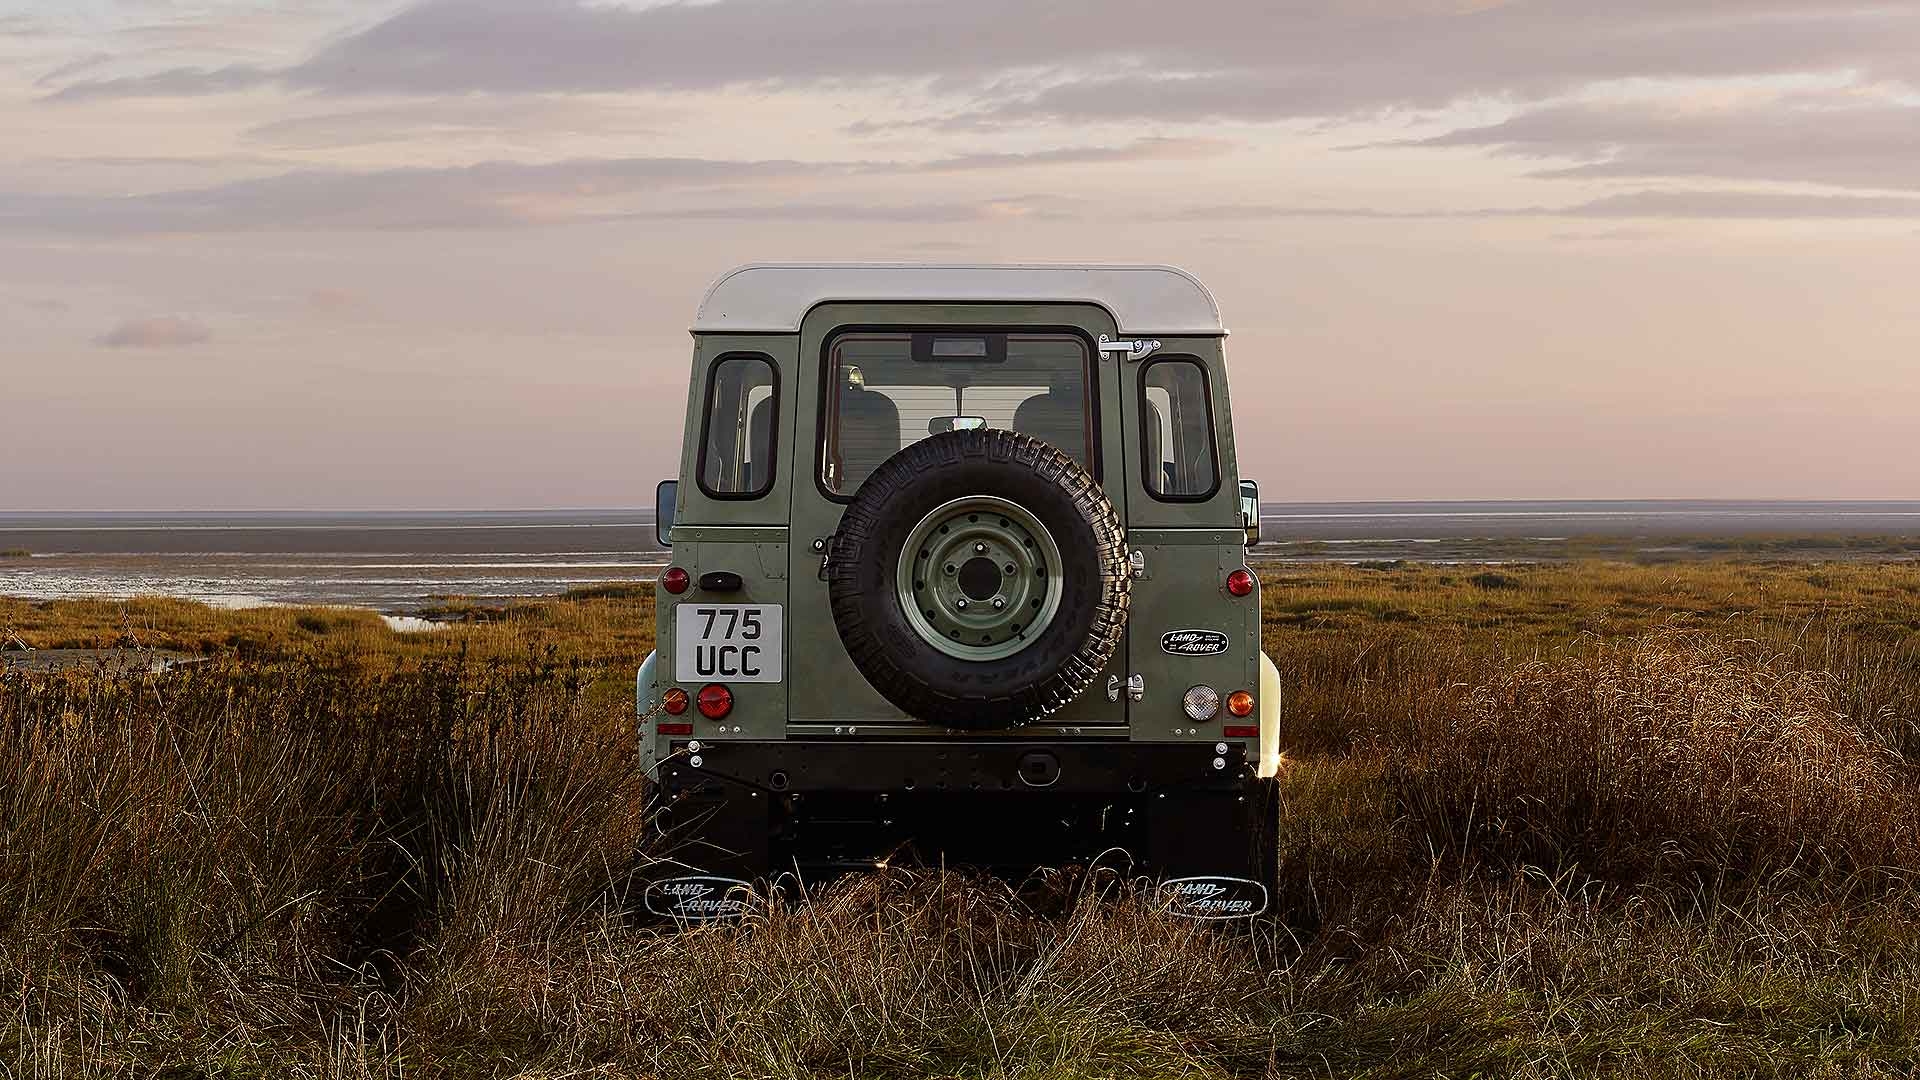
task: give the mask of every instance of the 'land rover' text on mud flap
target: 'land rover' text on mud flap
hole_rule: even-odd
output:
[[[979,867],[1020,877],[1040,868],[1123,858],[1130,876],[1154,882],[1165,909],[1198,919],[1241,919],[1266,910],[1273,869],[1280,678],[1260,649],[1260,589],[1245,550],[1258,541],[1259,490],[1236,473],[1222,323],[1210,294],[1188,274],[1164,267],[746,266],[720,278],[699,307],[679,478],[661,483],[657,527],[672,553],[657,590],[656,650],[637,676],[641,755],[653,784],[650,855],[671,862],[647,889],[647,910],[678,920],[729,917],[751,896],[738,886],[794,873],[808,888],[836,874],[904,863]]]
[[[642,898],[647,913],[684,922],[700,922],[724,920],[744,914],[751,904],[753,886],[748,881],[703,875],[686,875],[649,882]]]

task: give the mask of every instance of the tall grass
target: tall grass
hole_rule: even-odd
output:
[[[1835,674],[1795,667],[1794,658],[1749,641],[1731,643],[1697,632],[1662,632],[1618,643],[1603,642],[1551,659],[1509,665],[1373,738],[1371,748],[1400,792],[1412,827],[1428,851],[1557,870],[1576,869],[1622,882],[1668,877],[1778,880],[1779,874],[1826,881],[1885,868],[1920,868],[1920,811],[1912,769],[1886,743],[1882,715],[1856,719],[1843,712]]]
[[[0,1067],[18,1075],[800,1077],[853,1076],[1905,1076],[1920,1070],[1920,806],[1912,735],[1920,677],[1897,576],[1823,586],[1762,571],[1743,588],[1773,593],[1775,607],[1730,611],[1707,595],[1745,570],[1692,579],[1594,569],[1560,578],[1512,568],[1499,585],[1391,571],[1314,570],[1268,583],[1269,647],[1289,673],[1290,748],[1280,784],[1276,915],[1250,926],[1187,924],[1162,915],[1141,883],[1061,872],[1018,883],[900,868],[815,889],[805,903],[763,902],[736,925],[672,933],[634,917],[634,880],[649,846],[629,705],[605,696],[627,646],[571,637],[638,601],[618,594],[558,603],[356,659],[325,640],[351,632],[271,625],[260,649],[159,676],[91,672],[0,676]],[[218,636],[223,615],[171,617]]]

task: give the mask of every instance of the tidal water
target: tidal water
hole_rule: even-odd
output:
[[[27,513],[0,511],[0,551],[25,550],[27,557],[0,557],[0,594],[39,599],[168,595],[234,606],[293,603],[361,606],[392,613],[411,612],[449,595],[485,599],[554,594],[590,583],[651,579],[665,563],[667,553],[655,540],[651,510],[451,512]],[[1565,502],[1278,503],[1263,507],[1264,544],[1253,552],[1253,561],[1318,559],[1492,562],[1554,557],[1559,547],[1595,537],[1622,541],[1626,553],[1676,551],[1701,541],[1791,537],[1920,537],[1920,502]]]

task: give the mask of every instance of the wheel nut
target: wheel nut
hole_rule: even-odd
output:
[[[1004,608],[1006,603],[1004,599],[996,597],[991,603],[995,610],[1000,610]]]
[[[968,600],[962,598],[957,600],[956,601],[956,607],[961,610],[965,610],[969,605]]]
[[[948,564],[944,567],[944,571],[947,575],[951,576],[957,573],[957,567],[953,564]]]
[[[984,543],[976,543],[974,551],[978,554],[982,554],[986,552],[987,548]]]

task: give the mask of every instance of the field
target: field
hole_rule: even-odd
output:
[[[0,1066],[20,1076],[532,1076],[536,1077],[1123,1076],[1914,1076],[1920,1058],[1920,563],[1703,562],[1491,568],[1299,565],[1264,574],[1265,643],[1289,685],[1277,917],[1247,928],[1193,925],[1161,917],[1131,882],[1058,874],[1012,884],[894,868],[723,928],[661,934],[625,914],[644,833],[629,700],[632,670],[650,645],[651,590],[627,585],[496,607],[448,604],[449,629],[402,636],[367,612],[274,609],[222,613],[186,602],[0,602],[0,644],[174,651],[213,659],[155,676],[79,670],[0,676]]]

